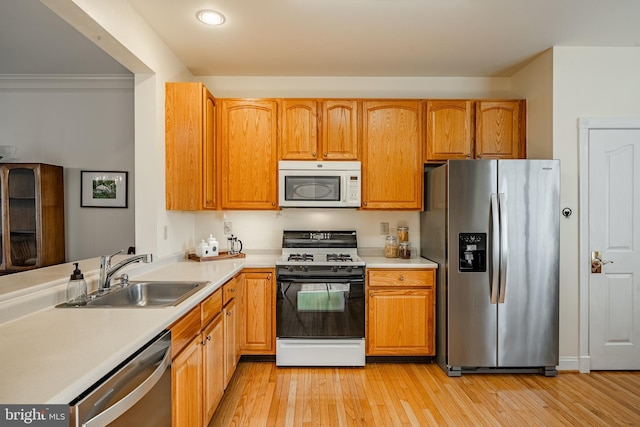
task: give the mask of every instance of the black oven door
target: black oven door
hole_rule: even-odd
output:
[[[365,313],[364,280],[356,280],[337,282],[319,282],[301,279],[290,281],[284,279],[277,282],[276,323],[276,337],[281,338],[364,338],[365,328]]]

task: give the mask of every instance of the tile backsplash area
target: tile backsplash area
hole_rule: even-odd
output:
[[[225,241],[229,234],[225,234],[225,228],[243,241],[243,249],[248,250],[281,249],[282,229],[310,229],[321,230],[344,229],[355,229],[358,234],[358,244],[360,248],[383,248],[386,236],[381,233],[381,223],[388,223],[390,234],[395,234],[399,225],[409,226],[409,237],[412,247],[419,247],[419,212],[406,211],[360,211],[352,209],[284,209],[276,211],[231,211],[201,212],[196,215],[195,234],[197,238],[203,238],[212,233],[220,242]]]

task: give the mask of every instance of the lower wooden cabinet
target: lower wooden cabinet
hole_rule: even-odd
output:
[[[435,270],[423,270],[367,269],[367,311],[366,354],[373,356],[422,356],[435,355]]]
[[[173,360],[172,365],[172,409],[173,427],[187,427],[200,425],[203,419],[203,404],[202,381],[203,363],[202,348],[200,336],[196,336]]]
[[[251,355],[262,355],[275,354],[275,292],[274,273],[273,269],[245,269],[243,274],[245,281],[243,300],[243,317],[242,322],[243,337],[241,347],[242,354]]]
[[[234,373],[238,363],[237,338],[237,318],[236,299],[232,299],[223,309],[224,325],[224,384],[225,390]]]
[[[208,424],[224,393],[222,289],[219,289],[175,323],[172,327],[172,427],[188,427]]]
[[[203,342],[203,403],[204,426],[209,422],[223,396],[225,387],[224,358],[224,339],[223,316],[219,313],[212,322],[204,329],[202,334]]]

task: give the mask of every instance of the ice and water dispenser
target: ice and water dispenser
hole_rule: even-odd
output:
[[[459,263],[459,272],[484,272],[487,270],[486,265],[487,236],[486,233],[460,233],[458,241]]]

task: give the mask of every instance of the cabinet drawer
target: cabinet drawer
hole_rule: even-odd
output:
[[[392,286],[415,287],[432,287],[434,283],[435,270],[401,270],[386,269],[382,270],[367,270],[368,280],[368,285],[371,287],[385,287]]]
[[[234,277],[223,285],[223,306],[227,306],[228,302],[235,298],[238,292],[237,285],[238,287],[238,278]]]
[[[176,356],[196,335],[198,335],[201,329],[201,317],[200,310],[196,307],[179,320],[171,327],[172,337],[172,358]]]
[[[223,299],[222,295],[223,293],[222,289],[218,289],[211,295],[201,303],[201,324],[204,328],[216,315],[222,311],[222,307],[223,305],[222,301]]]

